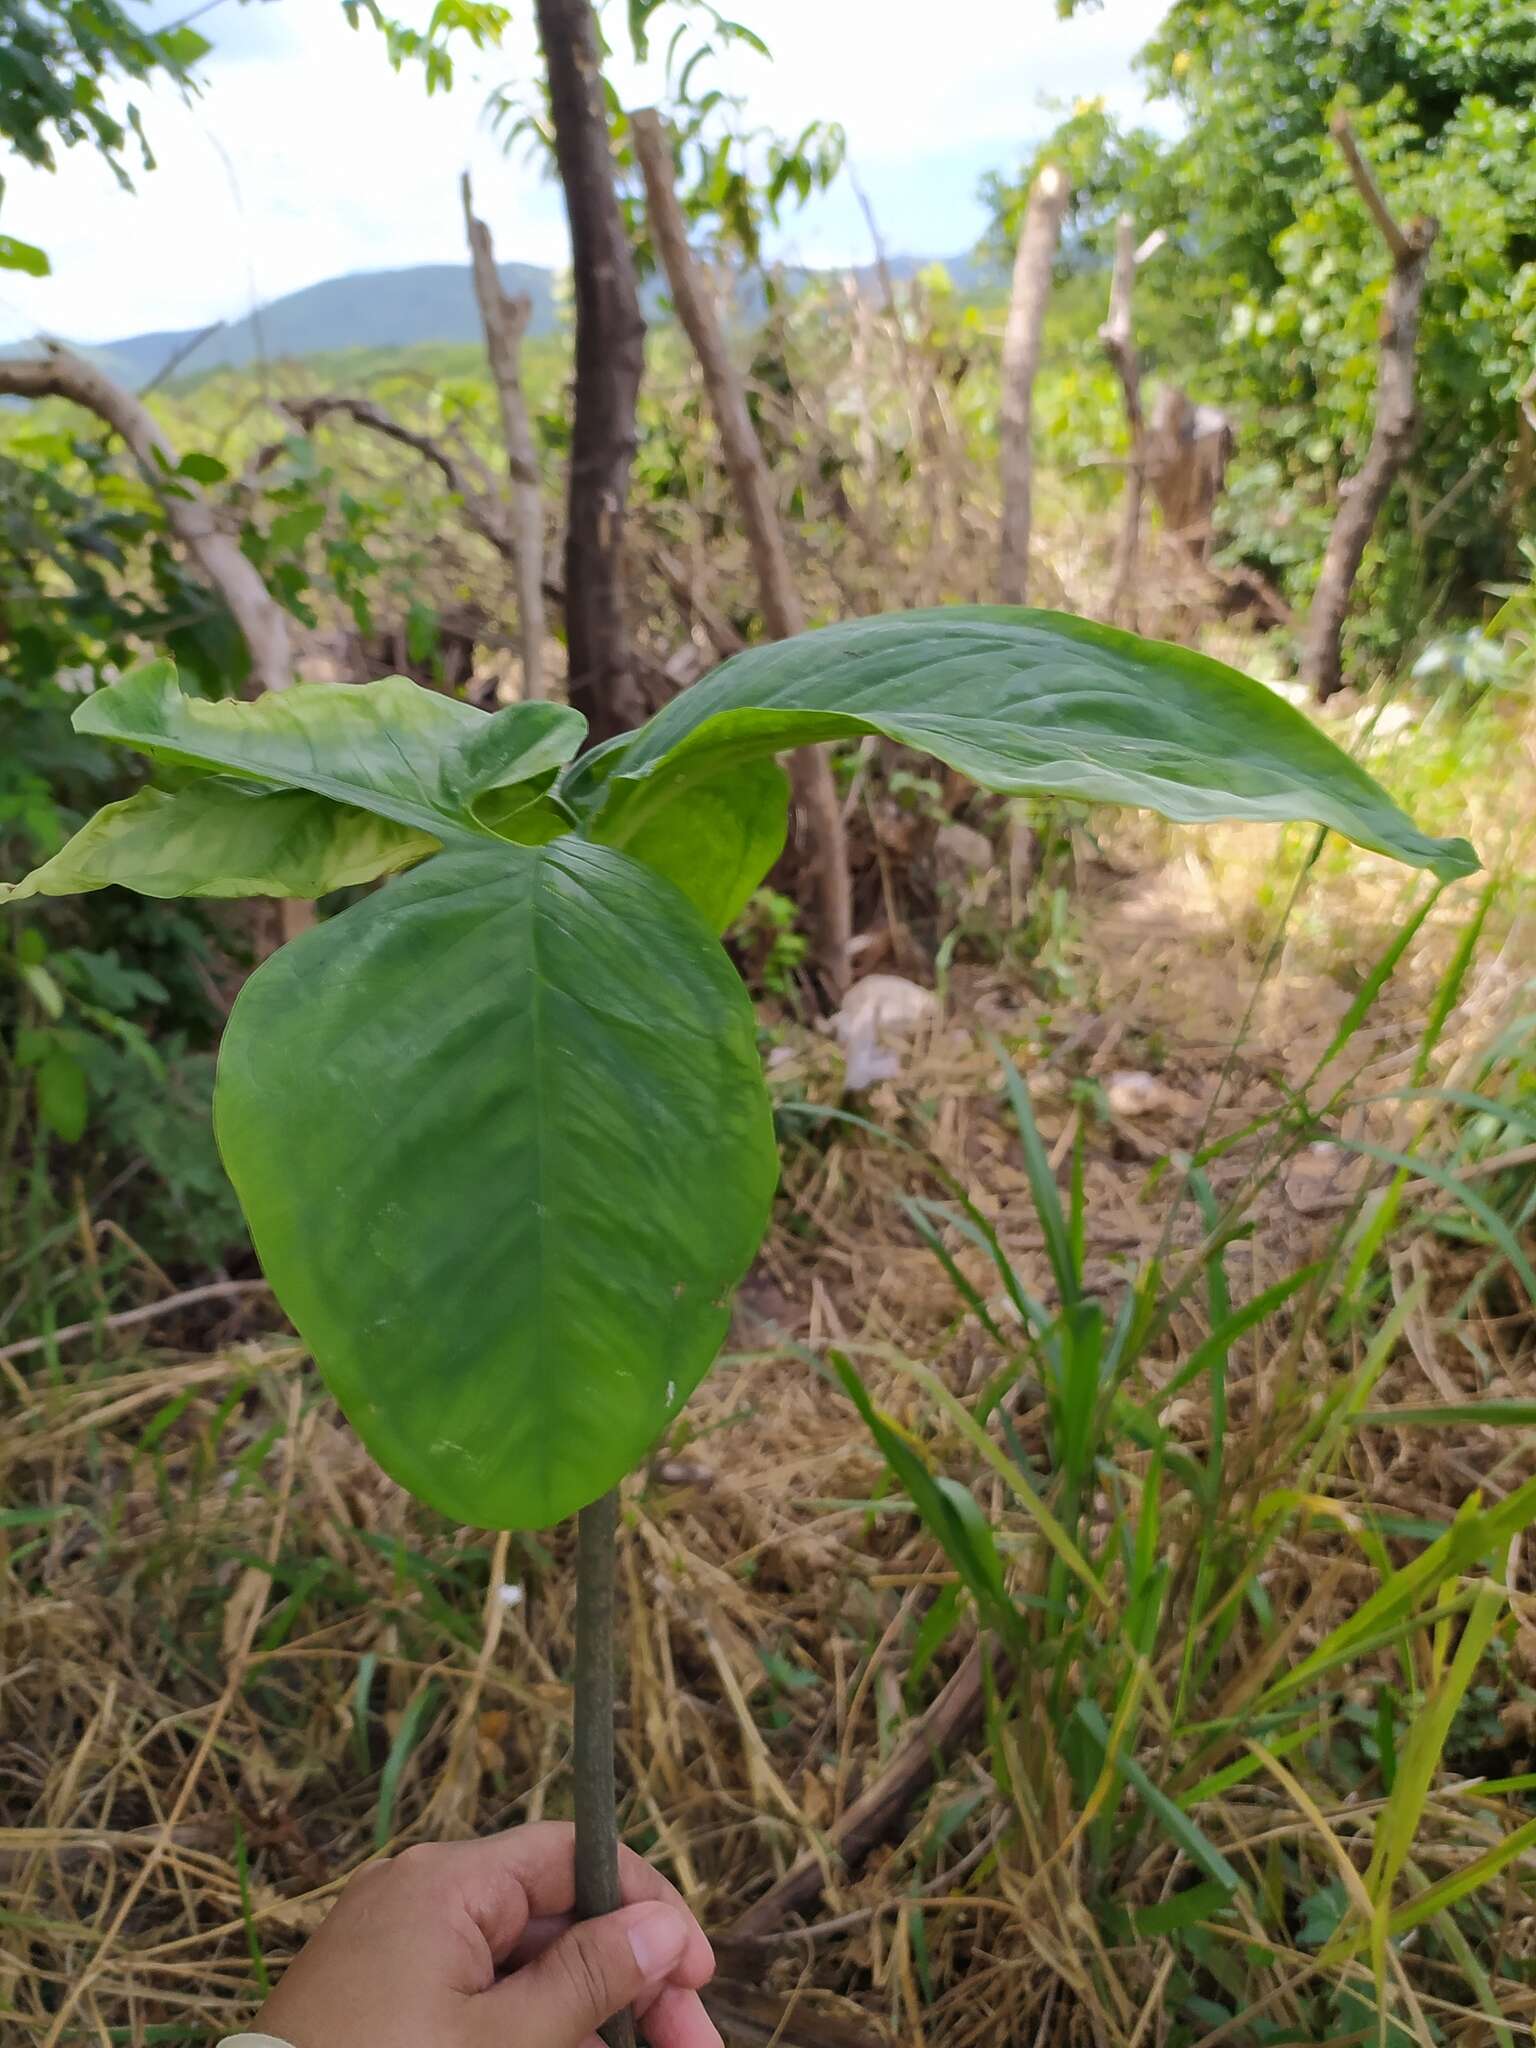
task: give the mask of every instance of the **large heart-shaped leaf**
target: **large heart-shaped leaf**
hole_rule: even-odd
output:
[[[634,1466],[706,1371],[726,1330],[729,1296],[758,1245],[777,1173],[750,1001],[716,940],[680,892],[624,855],[569,836],[544,849],[450,850],[284,948],[246,983],[225,1033],[214,1108],[218,1139],[270,1281],[362,1439],[394,1478],[450,1515],[483,1526],[542,1526],[589,1502]]]
[[[308,899],[377,879],[439,851],[440,840],[383,817],[300,790],[263,788],[207,776],[174,793],[148,788],[102,809],[54,856],[15,885],[0,884],[0,903],[36,896],[72,895],[119,884],[156,898],[269,896]]]
[[[579,715],[563,707],[523,703],[491,715],[396,676],[363,685],[305,683],[249,701],[198,699],[179,690],[173,663],[154,660],[84,700],[73,717],[76,730],[125,744],[173,766],[223,770],[261,783],[299,789],[365,809],[446,841],[488,837],[492,829],[477,815],[477,805],[493,792],[521,782],[544,783],[574,754],[586,725]]]
[[[787,777],[773,760],[759,760],[735,766],[727,774],[689,788],[625,837],[625,851],[673,881],[690,898],[713,930],[723,931],[733,923],[783,849],[787,830],[789,789]]]
[[[857,620],[743,652],[678,697],[636,734],[622,754],[569,770],[561,793],[579,814],[596,800],[586,830],[612,844],[627,845],[686,790],[714,780],[736,765],[809,742],[874,732],[933,755],[987,787],[1013,794],[1050,793],[1149,807],[1182,822],[1314,820],[1361,844],[1451,879],[1476,870],[1476,856],[1466,841],[1433,839],[1420,832],[1371,777],[1280,696],[1208,657],[1064,615],[1009,607],[954,608]]]

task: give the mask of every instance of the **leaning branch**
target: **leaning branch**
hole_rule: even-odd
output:
[[[522,345],[532,311],[528,294],[509,294],[502,288],[489,229],[475,214],[470,180],[467,171],[460,182],[477,299],[486,339],[488,359],[497,392],[507,460],[513,483],[512,525],[515,542],[524,695],[532,700],[545,695],[543,672],[545,628],[542,586],[544,543],[543,508],[535,445],[522,378]]]
[[[166,435],[141,402],[97,367],[57,343],[47,342],[41,356],[0,361],[0,394],[36,399],[59,397],[95,414],[120,437],[163,506],[169,528],[225,602],[249,649],[253,678],[263,691],[285,690],[293,680],[293,658],[287,618],[232,535],[222,530],[211,502],[193,480],[178,473],[178,455]]]
[[[1134,220],[1123,214],[1118,221],[1108,316],[1098,332],[1100,340],[1121,382],[1130,443],[1122,504],[1122,520],[1115,553],[1109,611],[1110,620],[1123,623],[1132,606],[1139,541],[1145,462],[1145,425],[1140,393],[1140,363],[1134,335],[1133,298],[1138,256]],[[1151,238],[1143,246],[1152,254],[1160,244]]]
[[[483,473],[478,481],[472,481],[465,464],[437,438],[410,427],[370,399],[344,394],[326,394],[307,398],[286,398],[280,401],[281,409],[307,434],[326,418],[345,417],[355,424],[420,456],[439,471],[452,494],[462,503],[466,519],[476,532],[509,561],[516,560],[516,547],[503,504],[497,499]]]
[[[1335,113],[1331,123],[1331,132],[1340,147],[1358,193],[1381,233],[1395,265],[1401,266],[1411,260],[1413,252],[1411,242],[1392,214],[1370,167],[1362,154],[1346,114],[1341,110]]]
[[[1346,117],[1340,112],[1332,125],[1354,184],[1382,236],[1393,263],[1382,314],[1374,423],[1370,444],[1359,470],[1340,486],[1338,507],[1307,623],[1301,671],[1320,703],[1335,694],[1343,685],[1342,642],[1355,581],[1369,540],[1395,481],[1418,437],[1419,419],[1415,379],[1417,341],[1430,254],[1438,233],[1437,221],[1419,216],[1403,227],[1395,220],[1359,148]]]
[[[672,150],[660,116],[655,110],[639,110],[631,116],[631,133],[645,183],[649,223],[679,317],[698,357],[728,472],[753,561],[764,619],[771,638],[788,638],[803,631],[807,622],[791,569],[768,466],[750,416],[742,379],[729,353],[716,308],[693,259],[675,189]],[[852,922],[851,894],[842,817],[831,769],[822,749],[801,749],[792,757],[791,770],[797,804],[809,829],[820,901],[820,949],[829,984],[837,996],[847,987]]]
[[[1033,392],[1040,361],[1044,323],[1050,295],[1055,254],[1070,196],[1070,182],[1056,165],[1043,166],[1032,186],[1014,267],[1009,311],[1003,344],[1000,449],[1003,508],[998,591],[1004,603],[1024,605],[1027,599],[1032,510],[1033,452]]]
[[[899,1822],[920,1790],[933,1779],[942,1752],[965,1736],[980,1720],[985,1702],[983,1649],[974,1645],[946,1685],[899,1746],[885,1768],[831,1828],[824,1849],[806,1854],[731,1925],[728,1938],[740,1941],[758,1939],[813,1903],[838,1870],[851,1871]]]

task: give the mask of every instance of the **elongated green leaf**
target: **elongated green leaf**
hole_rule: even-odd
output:
[[[1387,1579],[1296,1666],[1273,1682],[1261,1696],[1254,1711],[1266,1711],[1344,1662],[1364,1656],[1365,1647],[1445,1583],[1472,1564],[1496,1554],[1511,1537],[1536,1523],[1536,1480],[1528,1480],[1490,1509],[1479,1509],[1474,1496],[1443,1535]]]
[[[1438,1428],[1468,1424],[1475,1424],[1503,1428],[1529,1428],[1536,1425],[1536,1402],[1492,1399],[1487,1401],[1396,1406],[1364,1411],[1358,1417],[1359,1427],[1398,1427],[1419,1426]]]
[[[358,1433],[391,1475],[449,1515],[483,1526],[543,1526],[592,1500],[634,1466],[706,1371],[727,1328],[729,1295],[758,1245],[777,1171],[750,1002],[717,942],[681,893],[627,857],[569,836],[544,849],[451,850],[282,949],[246,983],[225,1034],[214,1107],[217,1136],[268,1276]]]
[[[1508,1259],[1532,1301],[1536,1303],[1536,1267],[1526,1255],[1514,1231],[1494,1207],[1451,1167],[1439,1161],[1348,1136],[1339,1140],[1350,1149],[1433,1182],[1480,1221],[1490,1237]]]
[[[1028,1086],[999,1039],[989,1041],[1002,1068],[1006,1092],[1017,1123],[1032,1202],[1045,1242],[1048,1259],[1055,1277],[1063,1310],[1070,1311],[1081,1298],[1081,1274],[1073,1254],[1072,1234],[1061,1203],[1058,1185],[1035,1119]]]
[[[1230,1903],[1232,1893],[1228,1886],[1213,1879],[1207,1879],[1150,1906],[1110,1906],[1107,1917],[1110,1928],[1118,1940],[1150,1941],[1192,1926],[1215,1915]]]
[[[1280,696],[1206,656],[1059,614],[1007,607],[959,607],[854,621],[744,652],[682,694],[641,730],[618,759],[589,772],[582,763],[567,777],[567,793],[578,808],[596,792],[589,773],[607,777],[594,830],[622,844],[677,793],[736,764],[801,744],[875,732],[929,753],[988,787],[1013,794],[1049,792],[1151,808],[1177,820],[1314,820],[1362,844],[1449,878],[1475,871],[1476,855],[1464,840],[1436,840],[1421,834],[1371,777]]]
[[[374,1842],[377,1849],[386,1848],[393,1834],[395,1805],[402,1776],[437,1699],[437,1685],[428,1679],[413,1696],[402,1715],[381,1774],[378,1804],[375,1819]]]
[[[1453,1722],[1477,1673],[1495,1628],[1509,1606],[1507,1589],[1497,1584],[1481,1588],[1473,1604],[1451,1662],[1413,1719],[1400,1756],[1391,1792],[1376,1824],[1372,1858],[1363,1881],[1380,1915],[1382,1939],[1395,1885],[1413,1851],[1425,1807],[1441,1765]]]
[[[642,825],[625,843],[625,851],[665,875],[683,890],[713,929],[721,932],[734,922],[783,849],[788,817],[788,782],[782,770],[770,759],[740,765],[725,776],[693,788]]]
[[[924,1457],[903,1431],[875,1406],[846,1355],[833,1351],[828,1359],[890,1468],[929,1532],[940,1544],[984,1616],[1006,1641],[1016,1640],[1019,1615],[1009,1599],[1002,1563],[990,1528],[973,1497],[963,1486],[931,1472]]]
[[[1148,1807],[1170,1841],[1188,1857],[1229,1899],[1241,1887],[1238,1873],[1224,1855],[1212,1845],[1191,1818],[1151,1780],[1141,1765],[1132,1757],[1116,1752],[1110,1759],[1116,1774],[1131,1786]],[[1110,1730],[1096,1701],[1079,1700],[1074,1716],[1102,1755],[1110,1756]]]
[[[1300,1269],[1253,1298],[1219,1324],[1183,1363],[1171,1378],[1157,1390],[1157,1404],[1160,1411],[1192,1381],[1224,1362],[1232,1344],[1249,1329],[1263,1321],[1318,1276],[1322,1269],[1319,1263]]]
[[[15,885],[0,884],[0,901],[83,893],[118,883],[155,898],[269,896],[308,899],[396,871],[439,850],[440,840],[382,817],[299,790],[259,788],[213,777],[196,781],[174,794],[149,788],[99,811],[54,857]]]
[[[0,270],[20,271],[35,277],[44,277],[50,275],[51,265],[46,252],[36,246],[6,234],[0,234]]]
[[[229,772],[261,783],[301,789],[362,808],[444,840],[488,836],[491,829],[475,814],[478,801],[514,783],[545,779],[574,752],[584,727],[578,714],[548,705],[523,704],[489,715],[397,676],[362,685],[304,683],[251,701],[202,699],[183,694],[169,661],[152,661],[83,701],[72,720],[78,731],[131,746],[161,762]]]
[[[1518,1826],[1494,1846],[1414,1896],[1392,1914],[1387,1931],[1394,1941],[1425,1921],[1445,1911],[1495,1879],[1518,1857],[1536,1847],[1536,1819]]]

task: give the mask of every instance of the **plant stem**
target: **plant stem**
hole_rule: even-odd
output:
[[[578,1523],[575,1704],[574,1708],[575,1844],[575,1908],[578,1918],[594,1918],[616,1911],[622,1904],[619,1873],[614,1732],[614,1684],[615,1558],[619,1497],[615,1489],[581,1511]],[[608,2048],[636,2048],[633,2015],[627,2011],[616,2016],[599,2031]]]

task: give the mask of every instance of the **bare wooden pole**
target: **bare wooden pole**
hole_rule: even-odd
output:
[[[512,489],[512,534],[519,609],[519,640],[525,698],[540,699],[547,695],[544,668],[546,628],[543,589],[544,557],[544,518],[536,449],[522,379],[522,345],[532,310],[528,294],[513,295],[503,291],[489,228],[475,215],[469,174],[465,172],[460,183],[476,291],[492,377],[496,388]]]
[[[556,158],[566,201],[571,235],[575,300],[575,386],[565,558],[566,616],[570,702],[587,717],[592,740],[600,742],[642,722],[648,709],[635,675],[627,628],[623,564],[623,540],[630,471],[637,438],[636,405],[643,364],[645,326],[615,185],[597,28],[590,0],[535,0],[538,31],[547,69]]]
[[[1342,641],[1354,585],[1365,550],[1395,480],[1417,440],[1419,421],[1415,375],[1416,347],[1430,254],[1438,233],[1438,222],[1422,215],[1401,227],[1393,217],[1345,117],[1341,111],[1332,127],[1359,195],[1380,232],[1393,264],[1381,320],[1374,423],[1370,443],[1360,468],[1340,486],[1338,505],[1306,626],[1301,672],[1319,702],[1325,701],[1343,686]]]
[[[641,110],[630,116],[634,143],[645,184],[652,239],[665,271],[676,309],[698,357],[728,473],[751,551],[765,623],[772,638],[788,638],[805,630],[806,619],[791,570],[768,467],[750,417],[743,382],[729,354],[715,304],[689,249],[684,219],[676,197],[672,151],[662,119],[655,110]],[[843,822],[830,765],[821,749],[801,749],[790,760],[794,794],[810,833],[819,896],[820,952],[831,991],[839,996],[847,986],[852,925],[851,897]]]
[[[1044,322],[1050,297],[1054,260],[1070,195],[1070,184],[1057,165],[1044,165],[1032,185],[1014,266],[1011,298],[1003,345],[1000,456],[1003,505],[998,589],[1003,603],[1027,603],[1032,512],[1033,448],[1033,391],[1040,360]]]
[[[0,393],[31,398],[60,397],[92,412],[118,434],[162,504],[171,530],[228,608],[249,650],[253,680],[264,692],[286,689],[293,681],[293,656],[287,617],[234,537],[222,528],[212,505],[196,482],[178,473],[178,457],[166,434],[141,402],[98,368],[56,342],[46,342],[40,357],[0,360]]]
[[[1136,269],[1162,246],[1166,237],[1158,230],[1138,247],[1134,219],[1125,213],[1117,221],[1116,246],[1108,314],[1098,334],[1121,382],[1129,434],[1129,449],[1122,502],[1122,519],[1115,552],[1108,615],[1113,622],[1134,625],[1136,579],[1145,467],[1145,426],[1140,387],[1140,360],[1135,338],[1133,304]]]

